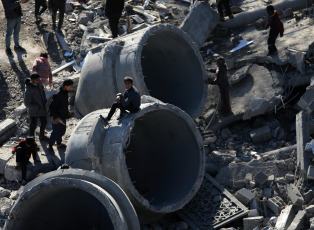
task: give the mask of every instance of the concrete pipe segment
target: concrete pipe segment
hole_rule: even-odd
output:
[[[207,87],[204,83],[206,74],[202,58],[196,45],[188,34],[181,30],[170,25],[163,25],[156,25],[140,30],[131,34],[109,42],[103,49],[88,54],[81,72],[80,79],[75,99],[75,103],[76,107],[81,114],[85,115],[98,109],[109,108],[114,101],[117,93],[125,91],[123,83],[123,78],[128,75],[134,79],[134,84],[142,95],[150,95],[164,102],[178,106],[194,118],[200,115],[203,111],[207,95]]]
[[[161,215],[179,210],[193,198],[200,186],[204,176],[205,160],[202,138],[194,122],[184,111],[173,105],[161,103],[148,103],[141,105],[141,110],[134,114],[130,114],[119,122],[114,115],[108,126],[104,127],[99,118],[100,113],[106,117],[108,109],[94,111],[83,118],[73,132],[69,141],[65,155],[65,161],[73,168],[79,168],[87,170],[93,170],[115,181],[124,191],[128,196],[136,210],[141,223],[148,223],[153,220],[158,219]]]
[[[118,185],[109,179],[96,173],[78,169],[61,169],[43,175],[35,179],[26,185],[18,200],[14,204],[4,227],[5,230],[17,230],[21,229],[26,230],[60,230],[75,229],[79,230],[94,229],[123,230],[140,230],[140,225],[136,213],[131,203],[125,194]]]

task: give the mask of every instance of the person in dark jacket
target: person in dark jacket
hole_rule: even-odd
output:
[[[14,45],[15,43],[14,49],[17,51],[25,52],[26,50],[22,47],[20,46],[19,41],[19,34],[21,25],[21,21],[22,11],[20,3],[24,3],[20,0],[21,1],[13,0],[2,0],[3,8],[4,6],[5,16],[7,20],[7,27],[5,40],[6,50],[6,54],[10,56],[13,55],[11,48],[10,49],[11,37],[12,33],[13,33]]]
[[[54,95],[53,95],[51,104],[50,105],[50,114],[52,122],[52,132],[49,141],[48,149],[52,151],[52,147],[57,141],[57,148],[66,148],[66,144],[62,144],[62,137],[65,133],[66,129],[66,120],[69,116],[68,103],[68,92],[72,90],[73,85],[73,81],[70,79],[64,81],[62,85],[59,89],[59,92]]]
[[[116,101],[112,106],[108,114],[107,118],[104,118],[101,114],[100,117],[105,125],[107,125],[114,113],[115,113],[116,109],[120,109],[120,116],[118,117],[118,121],[122,119],[128,114],[127,110],[131,113],[135,113],[139,111],[141,102],[141,98],[139,93],[137,89],[133,85],[133,79],[130,77],[126,76],[124,79],[124,85],[126,90],[124,94],[118,93],[116,97]]]
[[[36,21],[41,20],[41,14],[45,12],[47,8],[47,1],[45,0],[35,0],[35,15]],[[39,12],[39,10],[41,6],[41,10]]]
[[[118,35],[118,26],[120,17],[121,17],[124,6],[124,0],[108,0],[106,1],[105,16],[109,19],[109,23],[113,38],[116,38]]]
[[[217,66],[217,68],[213,69],[208,69],[207,71],[214,73],[216,73],[216,78],[212,81],[209,77],[206,81],[205,79],[205,84],[218,85],[220,92],[220,97],[224,108],[222,112],[223,115],[228,115],[232,114],[232,112],[230,104],[229,91],[230,85],[228,80],[227,71],[227,66],[226,66],[224,58],[220,57],[219,56],[216,62]]]
[[[284,32],[284,28],[283,24],[280,19],[279,14],[274,8],[272,5],[268,5],[266,9],[269,16],[268,20],[266,23],[265,30],[269,27],[270,27],[270,31],[267,43],[268,43],[268,51],[269,49],[268,55],[272,55],[277,52],[277,49],[275,45],[276,40],[279,34],[280,34],[280,37],[283,37]]]
[[[231,11],[230,7],[229,0],[216,0],[216,4],[218,9],[218,12],[220,16],[220,21],[224,22],[225,20],[223,11],[223,7],[225,8],[226,14],[228,17],[229,15],[229,19],[233,19],[234,17]]]
[[[37,121],[39,117],[39,119],[41,124],[40,127],[40,132],[39,139],[42,140],[48,140],[48,138],[45,134],[45,129],[47,124],[47,120],[46,115],[47,115],[46,106],[47,101],[46,98],[43,85],[41,83],[39,74],[37,72],[33,72],[29,78],[25,80],[26,87],[25,88],[24,103],[28,110],[30,118],[30,136],[35,136],[35,130],[37,126]]]
[[[61,32],[61,30],[64,18],[65,8],[65,4],[66,0],[49,0],[48,3],[48,8],[52,13],[52,26],[55,31],[56,27],[56,16],[58,10],[59,12],[59,17],[58,28],[58,32]]]
[[[37,145],[34,139],[35,138],[30,136],[22,140],[12,149],[12,153],[17,155],[16,156],[16,169],[21,169],[22,173],[22,185],[26,185],[26,179],[27,165],[31,156],[32,155],[34,162],[34,163],[38,163],[42,162],[37,158]]]

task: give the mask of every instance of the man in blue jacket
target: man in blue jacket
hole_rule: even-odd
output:
[[[118,93],[116,97],[116,101],[112,106],[106,119],[101,114],[100,117],[105,125],[107,125],[114,113],[115,113],[116,109],[120,109],[120,115],[118,119],[119,120],[123,119],[128,113],[127,110],[131,113],[135,113],[139,111],[140,106],[141,102],[141,98],[139,93],[137,89],[133,85],[133,80],[132,78],[128,76],[124,78],[124,85],[126,90],[124,94],[122,96],[122,93]]]
[[[5,40],[6,48],[6,54],[10,56],[13,55],[13,54],[10,47],[10,43],[12,32],[13,34],[14,42],[15,44],[14,49],[17,51],[25,52],[26,50],[22,47],[20,46],[19,41],[19,34],[21,25],[21,21],[22,11],[20,3],[23,3],[22,0],[19,1],[15,0],[2,0],[3,8],[4,6],[5,16],[7,20],[7,27]]]

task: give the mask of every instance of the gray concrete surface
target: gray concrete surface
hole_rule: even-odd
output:
[[[115,100],[115,97],[118,92],[124,92],[123,79],[126,76],[131,76],[134,80],[134,84],[142,95],[150,95],[166,103],[174,104],[182,109],[194,118],[200,115],[204,108],[207,95],[207,88],[204,82],[206,75],[202,58],[197,47],[186,33],[175,27],[166,24],[149,27],[110,42],[101,50],[87,55],[82,71],[76,96],[75,103],[76,107],[81,114],[85,115],[98,109],[109,108]]]
[[[18,200],[17,200],[12,208],[4,229],[8,230],[15,229],[91,229],[137,230],[140,228],[137,216],[133,207],[126,195],[117,184],[107,178],[96,173],[83,170],[73,169],[61,169],[41,176],[35,179],[26,185]]]
[[[98,110],[89,114],[82,119],[73,132],[68,143],[65,160],[71,167],[89,170],[94,170],[118,183],[128,196],[137,210],[141,222],[148,222],[160,215],[178,210],[191,200],[198,190],[203,179],[205,166],[205,159],[202,138],[192,119],[184,111],[170,104],[156,103],[141,104],[141,111],[129,115],[121,121],[117,120],[117,115],[113,117],[108,126],[104,127],[99,118],[100,113],[106,118],[109,109]]]

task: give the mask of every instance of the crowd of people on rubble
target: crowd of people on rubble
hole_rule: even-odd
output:
[[[37,126],[37,121],[40,120],[40,126],[39,141],[48,141],[47,149],[53,152],[53,146],[56,142],[56,148],[66,148],[66,145],[62,143],[62,137],[66,131],[66,119],[71,116],[68,107],[68,92],[73,88],[73,81],[68,79],[64,81],[62,85],[53,96],[49,108],[52,126],[52,131],[49,139],[45,133],[47,122],[48,108],[45,94],[46,84],[51,88],[53,83],[52,71],[48,59],[48,53],[41,53],[39,57],[34,61],[30,78],[25,80],[25,86],[24,103],[28,110],[30,122],[29,136],[17,144],[11,151],[16,154],[16,167],[22,170],[22,183],[26,183],[26,172],[30,157],[32,154],[35,164],[40,162],[37,155],[38,146],[35,141],[35,130]],[[139,111],[140,107],[140,95],[133,83],[133,79],[127,75],[124,79],[125,92],[116,95],[116,102],[113,104],[106,118],[100,114],[100,118],[104,125],[107,126],[116,110],[119,109],[120,113],[118,120],[122,119],[130,113],[135,113]],[[20,4],[27,2],[29,0],[2,0],[7,21],[7,27],[5,39],[6,51],[8,56],[13,55],[10,45],[11,36],[13,32],[14,50],[23,52],[27,51],[19,44],[19,35],[21,24],[22,9]],[[216,61],[217,68],[211,69],[207,69],[207,71],[215,74],[214,78],[209,77],[205,80],[205,84],[218,85],[220,93],[220,98],[223,107],[220,113],[221,116],[227,116],[232,115],[229,92],[230,85],[228,81],[227,68],[225,61],[223,57],[218,57]],[[41,20],[41,15],[48,8],[52,13],[52,26],[54,30],[61,32],[64,16],[66,0],[49,0],[47,5],[46,0],[35,0],[35,15],[36,21]],[[268,55],[274,55],[277,51],[275,43],[278,36],[282,37],[284,32],[284,28],[278,13],[272,5],[268,5],[266,9],[269,16],[265,28],[271,27],[267,42],[269,51]],[[124,0],[106,0],[105,16],[108,18],[113,38],[118,37],[118,25],[124,6]],[[235,19],[230,9],[229,0],[216,0],[216,4],[220,17],[220,21],[225,22],[224,15],[229,16],[229,19]],[[59,10],[59,16],[58,27],[56,27],[56,15]]]

